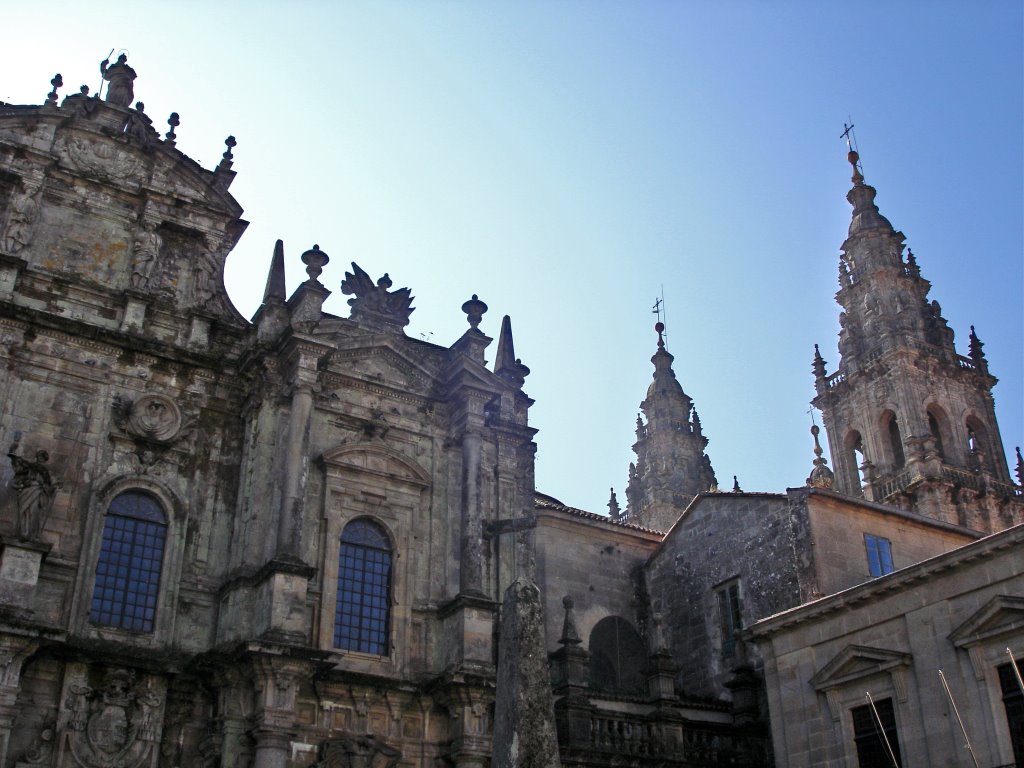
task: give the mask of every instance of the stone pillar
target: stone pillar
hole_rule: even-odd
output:
[[[649,658],[648,691],[652,700],[660,701],[676,699],[674,681],[677,668],[672,659],[670,652],[663,647]]]
[[[51,545],[22,539],[1,541],[2,551],[0,555],[0,604],[9,610],[26,618],[32,615],[36,588],[42,562],[51,549]]]
[[[560,768],[549,673],[544,652],[544,621],[539,589],[530,581],[520,577],[508,589],[503,600],[499,644],[492,768]]]
[[[39,642],[36,638],[0,633],[0,766],[10,765],[11,756],[7,754],[14,721],[18,713],[17,699],[20,688],[20,677],[23,664],[38,648]]]
[[[300,381],[296,386],[293,394],[282,473],[283,492],[277,532],[277,553],[298,558],[299,553],[303,504],[300,480],[305,438],[313,401],[312,382]]]
[[[255,725],[251,732],[255,743],[255,756],[253,768],[285,768],[290,758],[291,746],[294,736],[297,691],[301,680],[312,675],[312,670],[307,662],[277,656],[259,655],[254,658],[254,717]]]
[[[483,595],[483,584],[481,496],[480,472],[482,451],[482,438],[476,430],[468,429],[463,436],[462,447],[462,522],[460,582],[460,592],[464,594]]]

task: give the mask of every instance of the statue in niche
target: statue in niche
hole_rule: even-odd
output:
[[[131,267],[130,282],[132,288],[144,289],[149,286],[152,273],[162,243],[162,239],[153,224],[145,224],[139,230],[134,239]]]
[[[210,256],[202,252],[194,262],[192,290],[192,297],[195,305],[204,305],[212,299],[215,292],[214,276],[215,272]]]
[[[105,100],[110,103],[118,106],[129,107],[134,96],[133,83],[137,73],[127,63],[127,54],[121,53],[114,65],[109,66],[109,59],[103,60],[99,66],[104,79],[110,83]]]
[[[49,459],[48,452],[44,450],[37,450],[35,460],[31,461],[18,455],[20,434],[17,434],[8,454],[14,469],[13,487],[16,493],[17,503],[17,513],[20,537],[29,540],[37,540],[50,510],[59,484],[54,482],[46,465]]]
[[[31,237],[31,228],[35,217],[37,205],[35,198],[36,190],[23,183],[24,188],[14,199],[11,204],[11,212],[3,238],[3,247],[10,254],[18,253],[29,244]]]

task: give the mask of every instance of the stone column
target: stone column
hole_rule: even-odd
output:
[[[37,650],[39,643],[35,638],[5,634],[0,636],[0,767],[9,765],[8,747],[14,721],[19,711],[17,704],[22,667],[25,661]]]
[[[277,534],[277,551],[279,555],[300,556],[300,542],[303,508],[303,496],[300,481],[305,438],[313,401],[313,383],[308,381],[308,372],[300,372],[300,380],[293,393],[283,467],[283,492]]]
[[[492,768],[560,768],[560,763],[549,674],[544,649],[544,621],[539,589],[530,581],[520,577],[508,588],[503,601],[499,644]]]
[[[253,768],[286,768],[291,752],[291,744],[294,737],[296,698],[300,680],[313,674],[309,665],[298,660],[260,655],[254,659],[255,723],[252,733],[255,743],[255,756]]]
[[[481,496],[480,472],[482,449],[482,438],[476,430],[469,429],[464,434],[462,444],[462,520],[460,586],[460,593],[479,595],[484,594],[483,588]]]

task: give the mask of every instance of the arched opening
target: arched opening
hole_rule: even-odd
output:
[[[864,481],[861,468],[864,461],[863,442],[861,435],[857,430],[851,430],[844,440],[844,447],[847,485],[851,493],[857,493],[862,490]]]
[[[905,457],[902,437],[897,418],[895,414],[891,411],[886,411],[882,417],[883,430],[885,435],[887,435],[891,461],[893,471],[902,468],[905,464]]]
[[[348,523],[341,534],[338,566],[336,608],[334,620],[334,647],[381,656],[389,655],[390,606],[392,562],[392,547],[386,531],[376,522],[362,517]]]
[[[615,693],[642,694],[646,692],[647,653],[644,641],[629,622],[619,617],[611,616],[603,619],[597,623],[591,632],[589,640],[590,664],[590,686],[593,690]]]
[[[974,416],[969,416],[966,420],[969,456],[971,465],[980,469],[985,469],[990,466],[991,454],[988,431],[984,423]]]
[[[130,490],[120,494],[113,499],[104,518],[104,524],[90,609],[90,624],[111,626],[137,632],[153,632],[166,538],[167,518],[161,505],[154,496],[142,491]]]
[[[947,456],[946,450],[946,446],[951,445],[949,422],[946,414],[939,405],[932,404],[927,408],[929,430],[934,440],[936,450],[941,460],[948,461],[951,457]]]

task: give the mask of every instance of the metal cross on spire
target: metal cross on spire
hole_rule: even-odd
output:
[[[661,296],[657,297],[652,307],[652,313],[657,315],[658,319],[655,327],[659,334],[660,338],[664,332],[665,328],[666,311],[665,311],[664,289],[662,285]]]
[[[852,118],[848,118],[850,120],[850,124],[844,123],[844,130],[840,137],[846,141],[848,147],[848,151],[857,151],[857,145]]]

